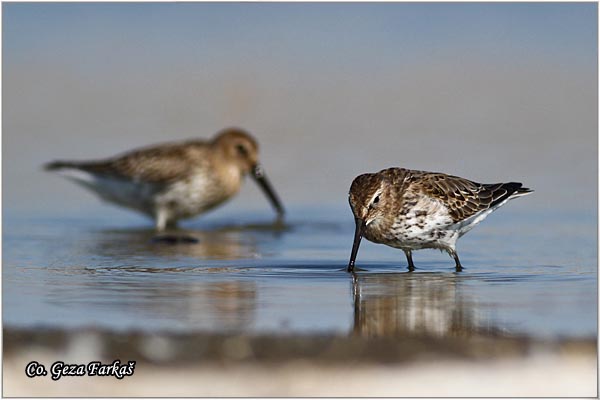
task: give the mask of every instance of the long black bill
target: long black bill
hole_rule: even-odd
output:
[[[263,190],[277,213],[279,218],[283,217],[285,212],[283,207],[279,199],[267,178],[263,169],[260,164],[256,164],[253,168],[251,172],[252,176],[258,184]]]
[[[364,231],[366,225],[364,220],[359,218],[355,218],[356,225],[354,239],[350,260],[348,265],[347,272],[353,272],[354,270],[356,257],[359,247]]]

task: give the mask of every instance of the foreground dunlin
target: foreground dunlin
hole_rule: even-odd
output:
[[[158,231],[163,230],[167,227],[175,226],[178,220],[192,217],[218,206],[236,194],[240,188],[245,175],[250,174],[265,192],[280,218],[284,215],[284,210],[258,161],[258,144],[252,136],[243,130],[236,128],[230,128],[219,132],[211,141],[199,140],[160,144],[136,150],[108,159],[96,161],[56,161],[45,165],[46,170],[58,171],[69,178],[93,191],[104,200],[144,213],[154,219]]]
[[[439,249],[447,252],[454,258],[457,272],[462,269],[456,250],[457,240],[494,211],[511,199],[529,194],[532,190],[522,187],[521,183],[512,182],[508,183],[482,184],[458,177],[444,174],[398,168],[388,168],[377,173],[363,174],[354,179],[349,192],[349,201],[355,218],[356,228],[350,260],[347,270],[353,272],[355,265],[355,260],[362,236],[375,243],[379,243],[403,250],[407,258],[409,270],[414,270],[412,251],[427,248]]]

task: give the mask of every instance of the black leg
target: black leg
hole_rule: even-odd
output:
[[[455,262],[456,273],[457,272],[459,272],[463,270],[463,268],[461,264],[458,256],[456,252],[454,251],[453,251],[450,253],[453,258],[454,258]]]
[[[411,272],[415,270],[415,267],[412,258],[412,254],[410,250],[406,250],[404,251],[407,258],[408,264],[408,270]]]

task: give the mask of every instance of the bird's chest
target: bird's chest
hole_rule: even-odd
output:
[[[166,206],[175,215],[180,217],[191,216],[212,208],[223,202],[232,196],[239,188],[240,176],[230,176],[226,179],[210,174],[200,172],[190,176],[185,179],[170,184],[157,198],[157,202]]]
[[[366,236],[369,240],[394,247],[408,249],[414,249],[436,247],[445,243],[453,238],[453,233],[447,229],[452,222],[451,218],[444,208],[440,207],[419,207],[416,205],[411,205],[403,208],[392,218],[373,221],[367,228]]]

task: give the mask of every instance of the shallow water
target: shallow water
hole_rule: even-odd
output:
[[[456,274],[451,257],[431,249],[414,253],[417,270],[409,274],[403,252],[363,241],[356,265],[363,269],[353,277],[343,271],[349,257],[354,225],[349,211],[344,208],[292,208],[285,227],[272,226],[269,210],[245,214],[219,213],[185,223],[183,232],[198,239],[198,243],[153,243],[151,224],[131,214],[111,214],[112,210],[99,206],[91,213],[64,211],[64,215],[20,215],[4,212],[3,309],[5,327],[68,327],[91,326],[124,329],[187,331],[198,330],[221,333],[330,333],[374,336],[422,333],[438,336],[479,334],[526,335],[540,338],[559,337],[589,337],[597,334],[597,262],[595,216],[568,214],[555,216],[500,210],[459,241],[459,253],[466,270]]]

